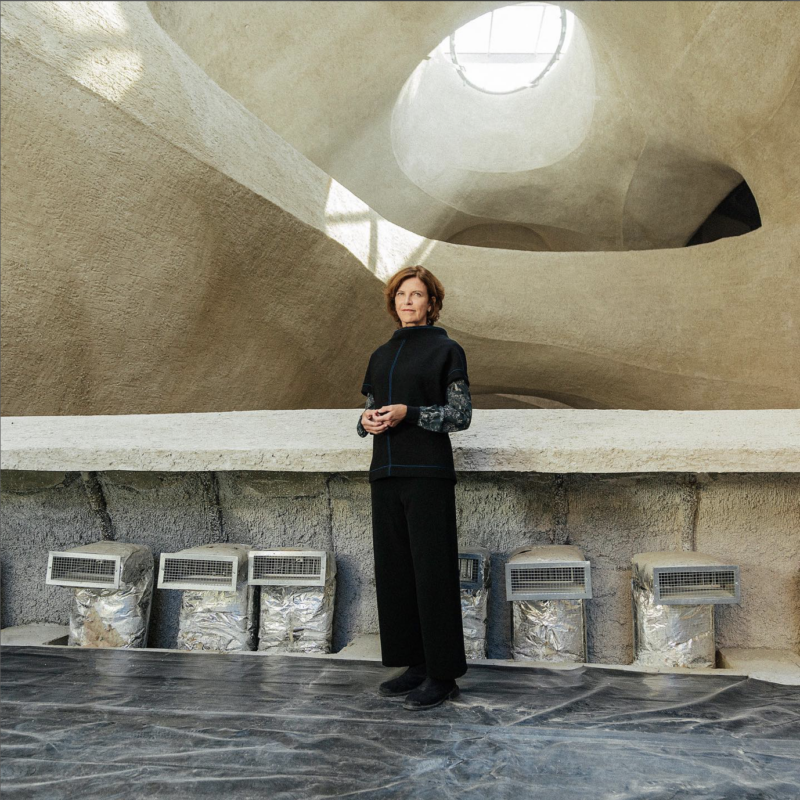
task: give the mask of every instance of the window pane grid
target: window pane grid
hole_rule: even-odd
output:
[[[548,3],[525,3],[494,10],[463,26],[449,37],[449,55],[464,82],[479,90],[499,94],[510,93],[535,86],[554,66],[568,46],[567,33],[568,11]]]

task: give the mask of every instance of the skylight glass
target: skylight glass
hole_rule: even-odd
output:
[[[549,3],[527,2],[503,7],[490,12],[464,25],[443,42],[441,47],[449,56],[464,81],[475,88],[490,93],[505,94],[536,86],[567,51],[572,32],[572,13]]]

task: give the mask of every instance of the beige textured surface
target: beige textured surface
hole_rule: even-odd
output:
[[[757,679],[792,685],[800,685],[800,655],[789,650],[745,648],[721,648],[718,653],[718,660],[720,667],[733,670]]]
[[[786,127],[782,136],[769,125],[790,104],[800,61],[800,11],[793,3],[693,2],[559,2],[576,16],[592,51],[587,65],[567,83],[578,99],[559,98],[560,114],[537,107],[538,95],[565,78],[554,72],[538,92],[499,97],[463,92],[458,109],[436,119],[436,91],[447,81],[448,72],[436,71],[435,86],[413,72],[447,34],[503,2],[269,2],[150,2],[159,23],[212,78],[294,146],[388,219],[426,236],[443,239],[483,219],[528,223],[553,236],[553,249],[610,250],[681,246],[742,175],[750,183],[768,222],[791,217],[785,190],[797,182],[797,167],[772,162],[764,148],[796,153],[797,139]],[[391,130],[408,80],[428,116],[433,136],[441,135],[444,159],[470,167],[459,181],[453,166],[431,163],[441,180],[419,187],[402,170]],[[580,127],[584,121],[576,109],[594,101],[591,126],[577,148],[544,169],[526,169],[522,150],[514,164],[492,165],[515,148],[507,122],[511,116],[538,153],[557,144],[559,127],[568,119]],[[409,155],[425,164],[425,143],[418,142]],[[585,69],[595,72],[591,96],[581,81]],[[468,126],[451,127],[453,114],[468,115]],[[484,162],[466,156],[483,144]],[[438,109],[447,110],[450,93],[439,96]],[[437,66],[429,61],[420,66],[430,74]],[[738,80],[746,63],[747,80]]]
[[[543,410],[474,410],[471,428],[452,435],[456,470],[471,472],[533,471],[565,473],[630,472],[800,472],[800,411],[670,412]],[[355,431],[358,411],[316,410],[193,414],[78,417],[11,417],[2,419],[2,468],[17,470],[117,470],[162,471],[251,470],[327,472],[367,471],[372,453],[371,437],[359,438]]]
[[[703,552],[682,552],[678,555],[673,551],[658,551],[633,554],[632,563],[641,578],[647,580],[652,587],[654,574],[654,568],[660,567],[687,566],[731,566],[730,562],[724,562]]]
[[[571,561],[582,562],[585,558],[580,548],[570,545],[545,545],[533,546],[527,545],[516,549],[509,554],[509,561],[513,561],[520,560],[528,563],[535,562]]]
[[[791,3],[575,3],[592,45],[601,95],[593,118],[599,126],[573,154],[515,185],[481,186],[478,196],[532,208],[531,191],[549,205],[530,227],[554,250],[615,248],[686,233],[720,198],[702,196],[713,176],[733,170],[747,179],[760,204],[764,226],[744,236],[691,248],[621,252],[530,252],[469,247],[427,239],[412,230],[447,238],[466,227],[503,222],[437,204],[408,182],[388,157],[388,113],[414,67],[450,30],[492,3],[155,3],[162,30],[144,3],[29,3],[3,2],[2,167],[2,410],[5,415],[119,414],[356,407],[367,357],[393,330],[382,306],[382,280],[404,264],[423,263],[448,287],[442,324],[467,351],[474,394],[538,396],[580,408],[675,409],[780,409],[800,406],[800,200],[800,82],[800,8]],[[748,80],[732,79],[746,62]]]
[[[749,482],[742,475],[722,475],[705,487],[703,501],[698,505],[695,526],[694,547],[700,551],[715,554],[739,566],[742,591],[741,606],[721,605],[715,611],[719,647],[737,647],[748,641],[763,646],[782,647],[786,645],[763,635],[763,621],[781,608],[779,616],[785,629],[797,631],[797,644],[800,645],[800,491],[794,482],[777,476],[769,494],[769,501],[753,492]],[[766,513],[765,500],[772,508]]]
[[[0,631],[0,643],[4,646],[41,646],[48,645],[60,639],[66,640],[69,635],[69,626],[52,623],[32,623],[23,625],[4,628]]]

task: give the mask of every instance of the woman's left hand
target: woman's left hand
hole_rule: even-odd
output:
[[[406,417],[407,411],[407,406],[403,404],[394,404],[383,406],[376,410],[375,417],[386,423],[388,427],[395,427]]]

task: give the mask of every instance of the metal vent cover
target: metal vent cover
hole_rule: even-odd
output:
[[[460,583],[461,589],[475,589],[483,587],[487,578],[486,571],[488,560],[488,553],[484,553],[479,551],[460,551],[458,554],[458,562]]]
[[[654,602],[659,605],[739,604],[740,597],[739,567],[734,565],[707,566],[693,565],[689,566],[653,566],[653,592]]]
[[[118,589],[120,585],[121,571],[121,557],[117,555],[82,553],[66,551],[49,551],[46,584],[73,587]]]
[[[239,568],[239,557],[232,555],[219,555],[178,552],[178,553],[161,553],[157,588],[203,591],[236,591]]]
[[[506,584],[507,600],[587,599],[592,598],[590,561],[562,561],[544,562],[540,560],[528,562],[518,559],[506,563]]]
[[[328,566],[328,553],[323,550],[300,550],[292,548],[257,551],[250,551],[248,558],[248,583],[258,585],[319,586],[325,585]]]

